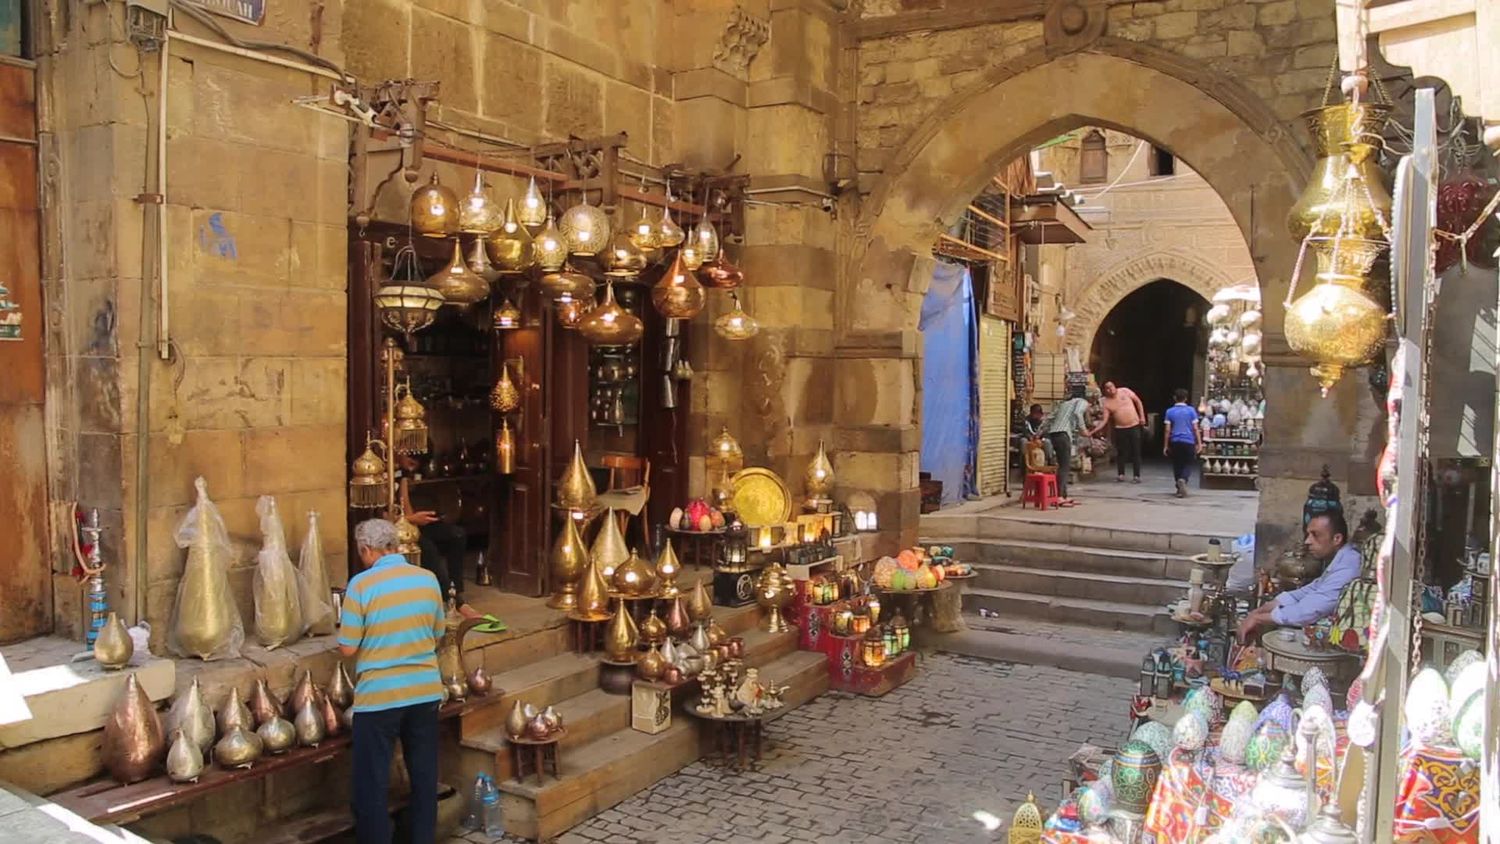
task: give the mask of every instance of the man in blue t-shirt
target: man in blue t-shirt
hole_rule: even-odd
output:
[[[1199,417],[1195,409],[1187,403],[1189,395],[1187,390],[1178,388],[1174,393],[1175,404],[1165,412],[1167,433],[1164,454],[1172,459],[1177,498],[1182,498],[1187,496],[1187,486],[1192,466],[1202,449],[1201,432],[1198,423]]]

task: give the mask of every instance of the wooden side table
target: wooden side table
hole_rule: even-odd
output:
[[[543,740],[536,740],[523,737],[509,739],[514,771],[514,779],[519,782],[525,778],[529,766],[537,783],[541,784],[549,764],[553,778],[559,777],[558,768],[558,746],[566,730],[559,730]]]
[[[612,613],[601,618],[593,618],[569,614],[570,637],[575,650],[580,653],[592,653],[602,649],[604,632],[608,621],[612,618]]]

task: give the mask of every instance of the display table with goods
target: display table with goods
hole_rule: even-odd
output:
[[[687,711],[711,725],[715,733],[715,743],[725,763],[736,760],[740,769],[746,768],[749,760],[760,761],[765,724],[779,717],[787,711],[782,698],[786,688],[762,685],[756,668],[747,668],[740,660],[729,660],[705,672],[700,678],[700,698]]]

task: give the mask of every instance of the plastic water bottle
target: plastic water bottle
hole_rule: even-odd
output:
[[[483,829],[483,809],[484,783],[489,778],[487,774],[482,773],[477,775],[474,781],[466,813],[461,821],[461,827],[467,831],[478,831]]]
[[[500,792],[492,779],[487,775],[482,775],[484,779],[484,789],[482,797],[482,812],[483,830],[487,838],[493,841],[497,841],[504,837],[505,831],[501,813]]]

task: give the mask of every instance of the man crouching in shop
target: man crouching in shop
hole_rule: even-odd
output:
[[[443,695],[435,651],[445,628],[444,604],[437,579],[430,571],[411,565],[399,551],[395,525],[380,518],[358,523],[354,535],[358,556],[366,569],[349,581],[343,604],[338,650],[345,657],[355,657],[356,681],[353,709],[353,807],[359,844],[388,844],[393,836],[388,801],[389,773],[394,740],[400,738],[411,787],[409,811],[412,844],[433,844],[437,820],[439,706]]]

